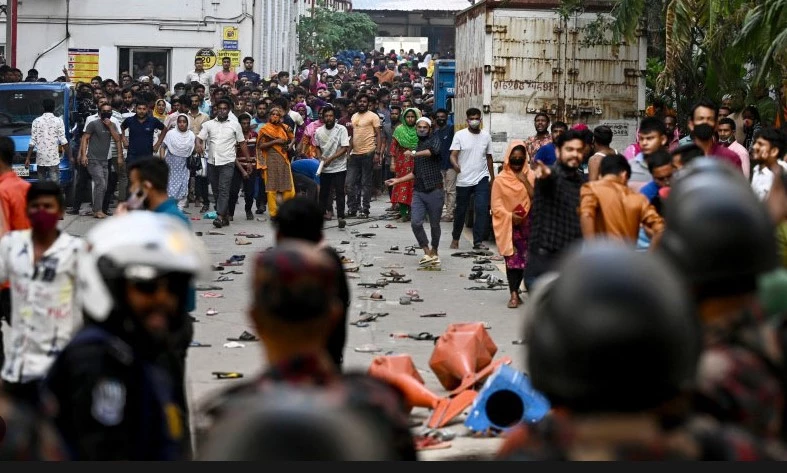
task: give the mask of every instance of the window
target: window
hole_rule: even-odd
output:
[[[130,74],[134,80],[138,80],[143,76],[148,76],[152,74],[155,78],[153,83],[163,83],[167,84],[168,90],[172,90],[173,85],[170,80],[171,50],[167,49],[145,48],[119,48],[119,60],[118,81],[125,74]]]

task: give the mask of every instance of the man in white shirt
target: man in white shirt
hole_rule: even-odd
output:
[[[197,82],[203,85],[207,89],[209,88],[212,82],[211,76],[204,69],[204,62],[202,58],[196,58],[194,63],[195,69],[187,74],[186,79],[186,85],[189,85],[193,82]]]
[[[212,224],[217,228],[228,226],[230,221],[228,215],[229,194],[235,167],[237,145],[246,141],[240,123],[228,119],[232,103],[229,99],[223,99],[216,104],[217,115],[215,119],[205,122],[197,137],[196,152],[202,154],[207,146],[208,152],[208,174],[211,187],[216,198],[216,205],[217,217]],[[246,146],[239,146],[243,158],[249,159],[249,154]]]
[[[337,216],[340,228],[344,226],[345,212],[345,185],[347,170],[347,153],[351,147],[347,128],[336,123],[336,113],[334,108],[329,105],[322,109],[322,118],[324,125],[315,132],[314,138],[318,146],[322,169],[320,176],[320,203],[326,220],[332,219],[333,203],[331,199],[331,189],[335,191],[336,198]]]
[[[57,225],[64,212],[64,200],[59,184],[49,181],[40,181],[32,184],[27,193],[27,210],[32,229],[9,232],[0,241],[0,278],[9,280],[11,287],[11,330],[9,334],[10,343],[6,345],[6,357],[2,369],[3,389],[16,399],[37,406],[39,385],[60,352],[69,342],[72,336],[82,324],[82,315],[77,305],[79,287],[76,280],[78,262],[84,249],[83,241],[57,229]]]
[[[451,152],[450,160],[453,168],[457,172],[456,195],[456,207],[453,224],[451,249],[459,248],[459,239],[462,233],[471,197],[474,193],[473,249],[489,249],[483,242],[489,230],[490,220],[489,212],[491,188],[494,178],[491,136],[487,131],[481,129],[481,111],[476,108],[469,108],[466,113],[468,127],[456,133],[450,148]]]
[[[328,77],[334,77],[339,74],[338,66],[338,62],[336,57],[333,57],[329,58],[328,66],[329,67],[322,71],[326,73]]]
[[[764,201],[768,196],[772,186],[774,175],[773,169],[780,169],[775,166],[778,164],[783,174],[787,168],[787,164],[783,160],[787,151],[787,144],[785,141],[784,133],[773,127],[763,128],[752,147],[753,153],[751,157],[755,164],[753,171],[751,183],[752,189],[760,200]]]
[[[59,166],[61,158],[60,147],[64,148],[69,159],[71,159],[71,153],[65,133],[65,128],[62,118],[54,115],[55,103],[53,99],[44,99],[42,103],[44,114],[33,121],[28,151],[25,163],[25,168],[29,168],[33,149],[37,148],[36,162],[39,179],[50,180],[59,184],[60,180]]]

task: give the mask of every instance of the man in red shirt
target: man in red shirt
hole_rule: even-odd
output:
[[[693,106],[688,126],[695,143],[704,151],[705,156],[711,156],[728,162],[742,173],[743,173],[742,163],[740,157],[734,152],[716,141],[714,137],[718,115],[718,109],[713,103],[706,100],[701,100]]]
[[[13,141],[7,137],[0,137],[0,237],[12,231],[30,229],[30,223],[27,215],[26,196],[30,183],[23,180],[14,172],[12,165],[15,148]],[[1,330],[3,318],[9,325],[11,324],[10,315],[11,311],[10,288],[8,281],[3,281],[0,287],[0,328]],[[0,367],[4,361],[3,336],[0,330]]]
[[[213,83],[219,86],[227,84],[234,87],[236,83],[239,79],[237,73],[231,69],[231,59],[225,56],[222,60],[222,71],[217,72]]]

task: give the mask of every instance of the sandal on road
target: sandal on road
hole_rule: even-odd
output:
[[[380,352],[383,350],[382,349],[375,345],[371,344],[366,344],[354,348],[354,351],[361,353],[375,353]]]
[[[244,237],[236,237],[235,242],[236,245],[250,245],[253,243],[252,242]]]
[[[383,295],[378,291],[374,291],[371,295],[367,296],[359,296],[359,299],[363,300],[384,301],[385,301],[385,299]]]
[[[223,290],[223,287],[219,286],[211,285],[197,285],[195,288],[196,291],[208,291]]]
[[[234,278],[231,278],[227,276],[221,276],[213,280],[213,282],[227,282],[234,281]]]
[[[445,317],[448,315],[444,312],[435,312],[437,313],[432,313],[420,315],[421,318],[432,318]]]
[[[210,308],[206,311],[206,315],[209,316],[213,316],[218,315],[218,311],[212,308]]]
[[[243,273],[242,271],[232,270],[228,271],[226,271],[219,274],[224,275],[231,275],[229,274],[238,275],[242,275]]]
[[[235,338],[227,338],[227,341],[246,342],[255,342],[260,340],[259,338],[247,331],[244,331],[239,337]]]
[[[204,298],[222,298],[224,297],[223,294],[211,292],[204,292],[206,293],[201,293],[200,296]]]

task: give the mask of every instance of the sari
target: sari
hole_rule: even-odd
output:
[[[416,116],[416,120],[421,117],[420,110],[413,108],[409,108],[402,113],[400,120],[400,125],[396,127],[393,134],[393,138],[391,142],[390,151],[394,164],[396,178],[400,178],[414,171],[414,161],[412,157],[403,155],[406,150],[412,150],[416,148],[418,144],[418,137],[416,131],[415,126],[407,126],[405,118],[410,111],[414,112]],[[393,185],[391,197],[391,203],[410,206],[412,202],[414,181],[409,181]]]
[[[293,183],[286,145],[277,144],[263,150],[259,145],[278,139],[292,141],[295,137],[289,126],[281,122],[277,123],[268,122],[259,129],[256,152],[257,158],[257,168],[263,170],[267,193],[285,192],[293,189]]]

